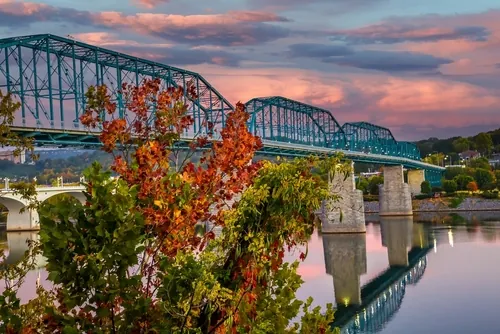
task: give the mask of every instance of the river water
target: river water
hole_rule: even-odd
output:
[[[337,308],[335,326],[339,326],[344,334],[357,333],[395,333],[399,334],[436,333],[444,334],[477,333],[500,333],[500,227],[500,212],[482,212],[445,215],[426,214],[412,218],[381,219],[377,216],[367,216],[367,234],[337,235],[322,235],[317,231],[308,243],[308,258],[298,267],[304,282],[297,295],[301,299],[313,296],[315,305],[323,306],[332,302]],[[36,237],[36,233],[0,232],[0,243],[7,251],[9,261],[13,261],[21,255],[24,249],[24,240]],[[20,296],[25,301],[35,295],[35,280],[45,281],[47,273],[41,268],[29,274]],[[287,254],[288,259],[292,259],[295,254]]]

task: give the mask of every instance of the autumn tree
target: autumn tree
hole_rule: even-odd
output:
[[[348,165],[341,164],[340,157],[308,158],[278,162],[253,162],[254,153],[262,146],[260,139],[249,132],[246,126],[249,115],[241,103],[228,116],[223,129],[207,121],[202,125],[210,131],[196,135],[182,161],[172,159],[182,134],[194,122],[184,101],[184,87],[160,90],[160,80],[148,80],[138,87],[124,85],[120,93],[131,122],[115,117],[117,106],[106,87],[91,87],[87,94],[87,109],[80,121],[90,128],[102,127],[100,137],[104,150],[115,157],[110,171],[96,163],[85,172],[87,201],[84,205],[63,199],[60,203],[45,203],[39,209],[41,224],[41,248],[47,260],[48,279],[54,283],[54,291],[40,292],[44,297],[44,312],[25,320],[25,324],[13,323],[13,329],[29,331],[35,328],[43,332],[150,333],[241,333],[329,333],[334,313],[330,304],[323,313],[319,308],[311,308],[311,299],[304,303],[296,299],[295,294],[302,282],[296,271],[299,262],[288,263],[283,260],[285,252],[306,244],[314,228],[314,211],[324,199],[337,199],[328,193],[324,173],[347,173]],[[196,227],[206,221],[223,228],[220,237],[215,238],[212,229],[198,235]],[[201,149],[205,152],[196,164],[187,158]],[[187,86],[187,98],[193,101],[197,98],[192,87]],[[297,324],[290,323],[300,312],[302,316]],[[119,176],[111,180],[111,170]],[[153,105],[156,116],[151,120]],[[304,259],[307,253],[300,253],[300,259]]]
[[[477,191],[479,188],[476,182],[474,181],[470,181],[467,185],[466,187],[468,191],[472,193]]]

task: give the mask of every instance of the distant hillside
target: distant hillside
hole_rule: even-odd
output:
[[[500,128],[498,129],[484,133],[480,133],[474,136],[468,137],[453,137],[446,139],[431,138],[415,142],[420,150],[422,157],[424,157],[429,154],[439,152],[450,155],[457,154],[466,150],[465,148],[472,150],[477,150],[481,151],[485,150],[486,146],[489,146],[489,152],[500,152]],[[484,142],[487,141],[487,137],[491,138],[491,145]]]

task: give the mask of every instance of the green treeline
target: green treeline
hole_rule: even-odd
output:
[[[482,132],[474,136],[468,137],[454,137],[446,139],[431,138],[415,142],[420,150],[422,158],[433,153],[443,153],[449,155],[456,155],[459,153],[469,150],[476,150],[483,155],[488,155],[495,152],[500,152],[500,128],[496,130],[487,132]]]
[[[91,165],[95,160],[108,167],[112,161],[112,156],[101,151],[92,151],[68,158],[64,159],[46,159],[37,161],[32,164],[16,164],[7,160],[0,160],[0,178],[8,177],[12,180],[22,180],[31,179],[36,176],[38,184],[51,184],[57,177],[62,176],[65,182],[78,182],[85,168]]]

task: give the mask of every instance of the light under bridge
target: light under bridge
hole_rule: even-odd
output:
[[[228,115],[234,108],[207,80],[197,73],[125,54],[54,35],[44,34],[0,39],[0,89],[10,92],[21,102],[21,107],[15,119],[13,130],[24,136],[33,137],[37,145],[92,147],[99,146],[98,133],[85,131],[79,120],[86,107],[85,91],[92,85],[105,85],[110,89],[113,101],[117,103],[116,116],[130,121],[120,90],[123,83],[138,85],[145,79],[156,78],[161,79],[161,88],[194,86],[197,98],[190,98],[185,93],[184,100],[194,120],[194,125],[183,134],[183,141],[188,142],[198,134],[208,134],[207,121],[215,125],[216,130],[222,128]],[[391,131],[387,128],[366,122],[347,123],[341,126],[328,110],[278,96],[253,98],[245,104],[251,116],[248,126],[251,132],[263,139],[264,146],[260,153],[284,156],[305,156],[313,154],[333,154],[343,152],[346,158],[356,162],[365,162],[383,165],[400,165],[410,169],[425,170],[425,178],[435,185],[439,184],[444,168],[422,162],[419,151],[415,144],[396,140]],[[149,113],[153,119],[155,111],[153,106]]]

